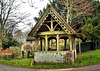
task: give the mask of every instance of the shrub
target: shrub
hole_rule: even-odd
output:
[[[17,41],[13,40],[10,41],[8,40],[9,41],[3,40],[2,45],[2,47],[4,50],[10,47],[11,46],[18,46],[19,44]]]
[[[24,46],[25,50],[27,51],[31,51],[32,50],[32,46],[28,44],[29,45]]]
[[[70,45],[69,44],[66,44],[67,46],[68,51],[70,49]]]
[[[16,47],[12,47],[12,46],[8,48],[11,50],[13,49],[15,51],[21,52],[20,47],[14,46]]]
[[[25,45],[24,48],[25,53],[26,52],[30,50],[31,46],[29,45]]]
[[[37,50],[41,50],[41,48],[39,44]]]
[[[1,51],[0,49],[0,59],[11,59],[12,58],[10,52],[10,50],[8,49],[4,50]]]
[[[4,50],[1,51],[0,49],[0,55],[3,54],[11,53],[10,52],[10,50],[8,49]]]
[[[34,57],[34,51],[30,51],[30,55],[33,59]]]
[[[9,47],[11,53],[14,54],[14,58],[17,58],[20,54],[21,52],[20,47],[16,47],[18,46],[14,47]]]

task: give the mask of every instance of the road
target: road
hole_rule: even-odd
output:
[[[7,65],[0,64],[0,71],[100,71],[100,64],[88,66],[84,67],[72,68],[58,69],[29,69],[18,67],[11,66]]]

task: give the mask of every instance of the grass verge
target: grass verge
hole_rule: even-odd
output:
[[[91,51],[83,53],[82,52],[81,59],[81,63],[79,60],[79,56],[78,54],[78,59],[76,59],[74,64],[73,65],[69,64],[38,64],[30,65],[31,63],[31,58],[27,59],[23,59],[17,60],[18,59],[10,60],[4,60],[0,59],[0,64],[5,64],[9,65],[22,67],[29,68],[33,68],[44,69],[42,68],[47,69],[61,68],[67,68],[76,67],[80,67],[85,66],[92,65],[91,61],[90,60],[90,53],[93,57],[93,64],[97,64],[100,63],[100,50],[94,50],[96,51]]]

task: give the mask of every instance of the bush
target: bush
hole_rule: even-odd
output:
[[[10,50],[8,49],[4,50],[1,51],[0,49],[0,55],[3,54],[11,53],[10,52]]]
[[[17,58],[20,54],[21,52],[20,47],[16,47],[18,46],[14,47],[9,47],[11,53],[14,54],[14,58]]]
[[[33,58],[34,58],[34,51],[30,51],[30,57]]]
[[[30,51],[32,51],[32,47],[31,44],[27,44],[23,47],[25,52]]]
[[[70,49],[70,45],[69,44],[65,44],[67,45],[67,49]]]
[[[8,41],[10,40],[7,41],[3,40],[2,45],[2,47],[4,50],[10,47],[11,46],[18,46],[20,44],[16,41],[14,40]]]
[[[22,51],[19,49],[21,48],[16,46],[14,47],[13,46],[9,47],[10,51],[11,49],[15,50],[13,51],[18,50],[18,52]]]
[[[1,51],[0,49],[0,59],[5,59],[5,60],[13,58],[12,57],[12,56],[9,49],[5,49],[7,50],[3,50]]]

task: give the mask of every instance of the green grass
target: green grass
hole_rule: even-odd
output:
[[[3,64],[8,64],[9,65],[22,67],[29,68],[38,68],[39,69],[46,68],[44,69],[51,68],[49,69],[53,68],[51,69],[56,68],[67,68],[76,67],[80,67],[85,66],[92,65],[91,61],[90,60],[90,54],[92,54],[93,58],[93,64],[97,64],[100,63],[100,50],[94,50],[96,51],[91,51],[83,53],[82,52],[81,59],[81,63],[79,60],[79,56],[78,54],[78,59],[76,59],[74,64],[73,65],[69,64],[38,64],[30,65],[31,63],[32,58],[31,60],[31,58],[27,59],[23,59],[17,60],[18,59],[12,60],[4,60],[0,59],[0,63]]]
[[[31,61],[31,59],[25,59],[15,60],[17,59],[9,60],[1,60],[0,58],[0,63],[3,64],[12,65],[13,66],[17,66],[26,67],[30,65]]]

